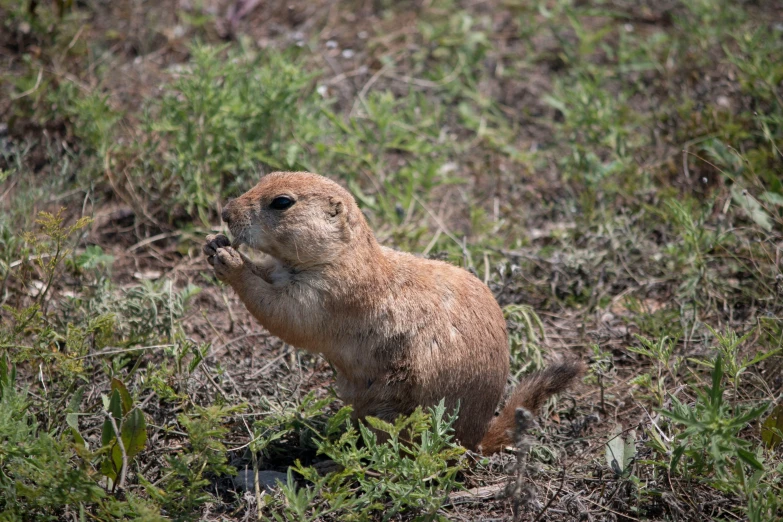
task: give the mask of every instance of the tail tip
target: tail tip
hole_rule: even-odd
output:
[[[549,366],[545,371],[548,375],[551,386],[555,392],[565,390],[577,379],[583,376],[587,370],[587,365],[579,358],[572,357],[560,361]]]

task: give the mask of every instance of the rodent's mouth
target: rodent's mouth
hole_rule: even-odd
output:
[[[233,238],[230,245],[237,250],[241,246],[243,246],[247,249],[264,254],[270,255],[265,246],[265,241],[258,236],[258,232],[254,227],[242,224],[229,224],[229,230]]]
[[[247,248],[256,251],[261,251],[255,241],[247,241],[247,229],[243,228],[238,230],[234,229],[233,231],[230,226],[229,228],[231,232],[234,237],[231,243],[231,246],[236,249],[243,245]]]
[[[233,236],[233,241],[232,239],[231,246],[235,249],[242,245],[249,245],[245,238],[245,233],[246,229],[233,226],[233,228],[229,223],[229,230]]]

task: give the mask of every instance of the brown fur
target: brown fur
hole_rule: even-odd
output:
[[[447,407],[454,408],[459,402],[459,417],[454,427],[457,440],[468,448],[495,452],[510,441],[506,432],[518,404],[533,410],[550,394],[564,389],[582,370],[573,365],[557,366],[523,381],[499,417],[492,423],[493,412],[500,401],[509,370],[506,324],[500,308],[489,289],[469,272],[446,263],[416,257],[380,246],[350,193],[329,179],[310,173],[274,173],[263,178],[256,186],[227,205],[222,215],[235,238],[233,247],[225,236],[209,236],[204,251],[218,278],[232,286],[248,309],[270,333],[297,347],[321,354],[335,367],[340,398],[353,406],[356,417],[375,416],[387,420],[412,412],[418,405],[430,406],[445,398]],[[267,255],[261,262],[252,261],[235,248],[242,243]],[[282,211],[269,208],[273,199],[281,195],[296,200],[293,206]],[[491,423],[490,444],[481,442]]]
[[[524,408],[532,412],[536,411],[543,405],[547,398],[568,388],[575,378],[582,375],[586,369],[582,361],[570,360],[549,367],[541,371],[525,377],[518,385],[507,401],[499,416],[494,419],[482,440],[481,445],[482,452],[489,454],[498,452],[511,442],[515,423],[515,413],[518,408]]]

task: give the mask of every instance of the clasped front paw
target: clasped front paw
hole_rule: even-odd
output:
[[[213,267],[217,278],[223,282],[227,282],[244,268],[244,261],[241,255],[235,249],[231,247],[229,239],[224,234],[208,235],[202,250],[207,257],[208,263]]]

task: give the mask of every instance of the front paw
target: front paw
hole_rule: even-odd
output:
[[[203,252],[208,258],[216,255],[218,249],[227,247],[231,245],[230,241],[225,235],[221,234],[211,234],[206,237],[206,242],[203,247]]]
[[[216,247],[215,254],[207,257],[207,261],[214,269],[216,277],[223,282],[229,282],[240,274],[244,268],[244,261],[240,253],[230,246],[224,247]]]

